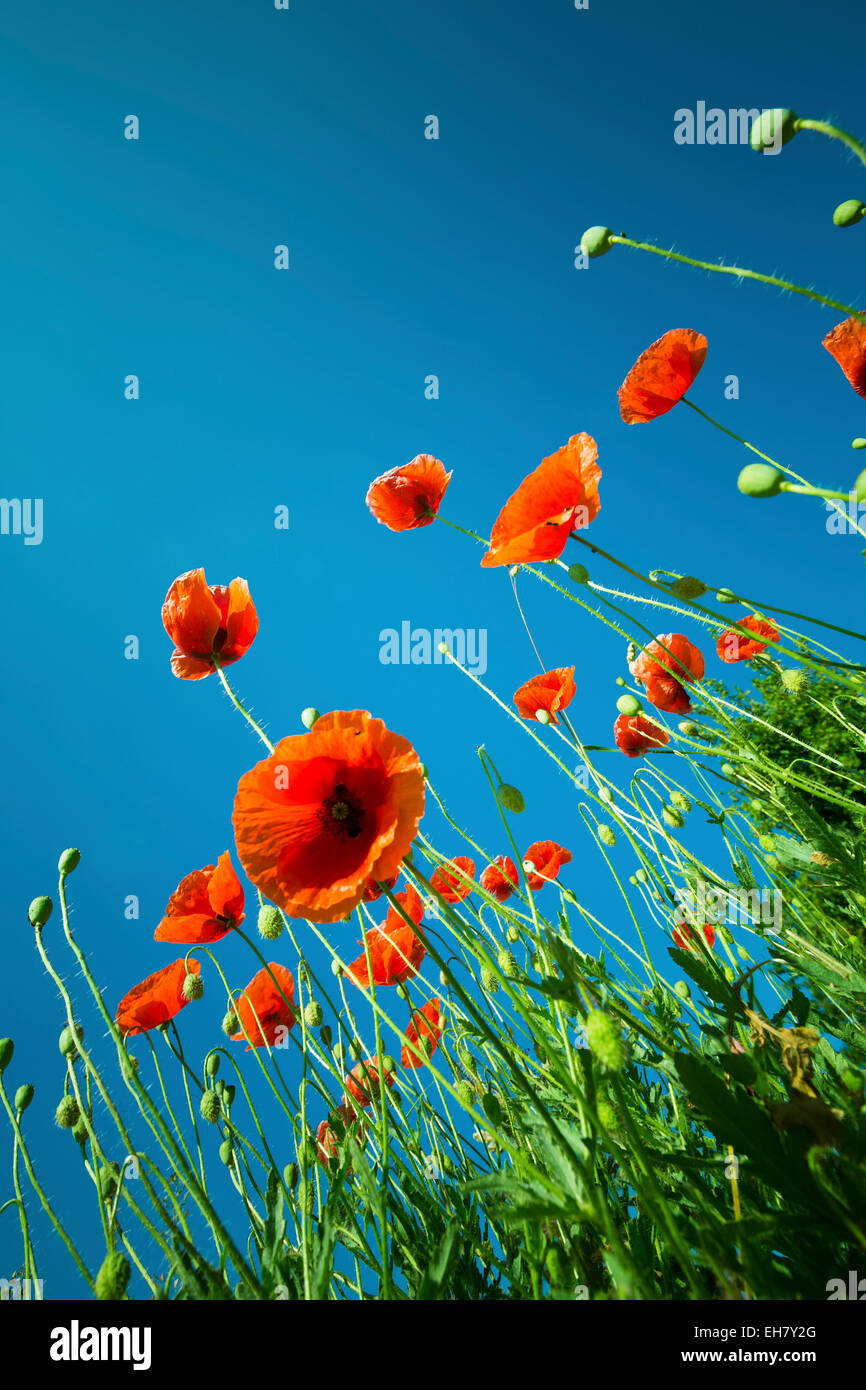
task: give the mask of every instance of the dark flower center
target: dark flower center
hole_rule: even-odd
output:
[[[364,811],[358,799],[342,784],[337,784],[332,795],[325,799],[318,813],[318,819],[325,829],[340,839],[349,838],[356,839],[361,833]]]

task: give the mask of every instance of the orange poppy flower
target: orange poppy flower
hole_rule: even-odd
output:
[[[500,903],[507,901],[519,883],[518,870],[513,861],[507,856],[499,855],[483,872],[480,878],[480,886]]]
[[[672,936],[675,945],[680,949],[690,951],[694,949],[695,937],[692,927],[682,922],[679,926],[673,928]],[[701,928],[708,946],[713,949],[715,940],[715,930],[713,924],[707,923]]]
[[[689,696],[684,686],[675,677],[668,675],[659,675],[648,680],[646,684],[646,694],[649,701],[655,708],[667,713],[689,713],[692,708]]]
[[[199,975],[201,967],[197,959],[191,958],[188,963],[183,959],[179,959],[156,972],[130,990],[121,1001],[116,1012],[116,1023],[121,1033],[128,1036],[148,1031],[170,1021],[185,1007],[188,1001],[183,994],[183,986],[187,974]]]
[[[851,317],[836,326],[823,340],[823,345],[838,363],[852,387],[862,397],[866,397],[866,324],[859,319]]]
[[[394,532],[398,532],[426,526],[434,520],[452,475],[446,471],[442,462],[429,454],[420,454],[409,463],[395,468],[377,478],[371,483],[366,496],[366,504],[375,518]]]
[[[675,329],[667,332],[643,352],[624,380],[618,392],[621,415],[627,424],[648,422],[668,412],[686,393],[702,368],[707,350],[707,340],[702,334],[686,329]]]
[[[378,900],[386,886],[389,890],[393,890],[397,882],[399,875],[395,874],[384,885],[373,878],[368,879],[364,889],[363,901],[369,903]]]
[[[258,629],[258,618],[245,580],[236,578],[227,586],[207,586],[204,569],[196,569],[183,574],[171,585],[162,608],[162,619],[167,633],[176,646],[171,658],[172,671],[177,677],[189,680],[199,680],[216,670],[216,657],[220,666],[230,665],[242,657],[252,644]]]
[[[472,892],[472,885],[464,879],[475,879],[475,863],[465,856],[457,856],[446,864],[437,866],[430,880],[431,886],[447,903],[455,903],[464,899]]]
[[[551,723],[557,724],[556,712],[567,707],[576,693],[576,685],[574,679],[574,667],[566,668],[558,668],[532,678],[517,690],[513,698],[519,713],[524,719],[536,721],[538,710],[546,710],[551,717]]]
[[[163,918],[154,934],[154,940],[187,944],[209,944],[220,940],[235,926],[239,926],[244,920],[244,895],[242,887],[231,863],[229,853],[225,852],[220,857],[217,866],[209,865],[186,876],[170,899]]]
[[[535,870],[528,873],[527,883],[530,889],[536,891],[557,877],[561,867],[572,861],[572,853],[551,840],[531,843],[524,857],[524,862],[531,862]]]
[[[401,1054],[401,1060],[404,1067],[416,1069],[424,1065],[425,1055],[428,1059],[436,1050],[444,1027],[442,1015],[441,999],[433,998],[426,1002],[422,1008],[413,1015],[413,1019],[406,1029],[407,1042],[415,1046],[422,1055],[418,1057],[411,1047],[404,1045]]]
[[[367,1108],[374,1100],[378,1101],[380,1094],[379,1068],[375,1059],[368,1059],[358,1062],[346,1078],[346,1093],[343,1098],[343,1104],[350,1121],[357,1116],[356,1105]],[[393,1073],[384,1070],[384,1079],[387,1090],[392,1088],[396,1079]]]
[[[387,730],[382,722],[363,711],[338,711],[320,716],[310,732],[281,739],[273,753],[241,778],[234,806],[233,822],[238,853],[247,877],[273,902],[293,917],[304,917],[319,924],[337,921],[352,912],[362,899],[370,879],[380,883],[394,878],[410,848],[424,810],[424,777],[421,762],[408,740]]]
[[[560,555],[571,532],[589,525],[599,511],[598,483],[602,475],[597,462],[597,448],[594,440],[586,433],[572,436],[567,444],[542,462],[520,485],[500,513],[492,532],[489,550],[482,559],[481,566],[492,567],[553,559]]]
[[[268,968],[258,972],[235,1002],[235,1010],[242,1028],[231,1037],[234,1042],[249,1039],[247,1050],[267,1044],[272,1046],[284,1041],[286,1033],[294,1026],[296,1019],[294,1008],[294,982],[291,972],[282,965],[271,962]]]
[[[344,1106],[338,1106],[328,1118],[320,1122],[316,1132],[317,1154],[320,1163],[327,1168],[333,1158],[337,1157],[339,1141],[357,1118],[357,1112]],[[367,1140],[366,1127],[362,1124],[355,1128],[355,1138],[362,1146]]]
[[[614,724],[614,737],[616,745],[626,756],[633,758],[639,757],[652,748],[661,747],[669,742],[669,735],[662,727],[646,716],[642,715],[630,717],[620,714]]]
[[[402,983],[417,974],[427,949],[422,937],[408,925],[393,906],[389,909],[384,925],[365,933],[369,949],[373,983],[376,987]],[[414,923],[420,924],[424,909],[422,900],[412,885],[396,896]],[[349,967],[349,976],[358,987],[370,988],[370,978],[366,950]]]
[[[764,650],[768,641],[777,641],[779,637],[779,630],[771,623],[752,615],[739,620],[738,625],[756,634],[754,638],[747,638],[734,631],[727,630],[718,637],[716,648],[718,657],[727,663],[733,663],[749,659]]]

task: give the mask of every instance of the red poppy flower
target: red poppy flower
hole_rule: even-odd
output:
[[[733,663],[748,659],[763,651],[769,641],[779,640],[779,630],[771,623],[752,615],[739,620],[738,625],[756,634],[754,638],[747,638],[734,631],[727,630],[718,638],[716,648],[718,657],[727,663]]]
[[[370,879],[380,882],[393,880],[410,848],[424,810],[424,776],[420,760],[408,740],[387,730],[382,722],[363,711],[336,711],[319,717],[310,733],[282,738],[273,754],[240,778],[233,818],[237,851],[246,874],[269,900],[291,915],[324,924],[346,917],[361,901]]]
[[[431,877],[431,887],[448,903],[455,903],[467,897],[472,891],[471,883],[465,881],[465,878],[475,879],[475,863],[465,856],[457,856],[444,865],[440,864]]]
[[[507,901],[519,883],[518,870],[513,861],[507,856],[499,855],[483,872],[480,878],[480,886],[500,903]]]
[[[599,511],[598,483],[601,477],[595,441],[586,433],[572,436],[569,443],[547,458],[523,481],[502,510],[493,528],[489,550],[482,559],[482,566],[490,567],[554,559],[560,555],[571,532],[589,525]]]
[[[320,1163],[327,1168],[331,1160],[337,1156],[339,1141],[357,1118],[357,1112],[344,1106],[338,1106],[328,1118],[320,1122],[316,1132],[317,1148],[317,1155]],[[366,1127],[362,1124],[355,1128],[355,1138],[361,1144],[365,1143],[367,1138]]]
[[[386,887],[392,891],[397,882],[399,875],[395,874],[384,885],[373,878],[368,879],[364,889],[363,901],[369,903],[378,900]]]
[[[634,758],[642,756],[649,749],[663,746],[669,742],[669,735],[662,727],[646,716],[642,715],[634,716],[619,715],[614,724],[614,736],[616,745],[626,756]]]
[[[264,968],[257,973],[235,1003],[235,1010],[242,1028],[231,1037],[234,1042],[249,1039],[247,1050],[267,1044],[272,1046],[284,1041],[286,1033],[294,1026],[296,1019],[294,1008],[294,982],[291,972],[283,966],[271,961],[269,971]]]
[[[116,1012],[116,1023],[121,1033],[127,1036],[146,1032],[171,1020],[185,1007],[188,1001],[183,994],[183,986],[187,974],[199,975],[201,967],[198,960],[191,958],[188,963],[183,959],[179,959],[156,972],[130,990],[121,1001]]]
[[[350,1120],[354,1119],[358,1113],[355,1107],[359,1105],[365,1108],[380,1097],[379,1069],[376,1059],[368,1059],[358,1062],[346,1078],[346,1093],[343,1098],[344,1107]],[[386,1088],[392,1088],[396,1079],[393,1072],[383,1071]]]
[[[852,387],[862,397],[866,397],[866,324],[859,319],[851,317],[836,326],[823,340],[823,345],[838,363]]]
[[[558,668],[532,678],[515,692],[514,701],[520,715],[527,720],[536,720],[538,710],[546,710],[551,717],[551,723],[557,724],[556,712],[568,706],[577,691],[574,679],[574,667],[567,668]]]
[[[401,1060],[404,1067],[416,1069],[424,1065],[425,1055],[428,1059],[436,1051],[443,1029],[441,999],[433,998],[426,1002],[420,1010],[416,1012],[406,1030],[407,1042],[415,1047],[422,1055],[418,1057],[412,1047],[404,1045],[401,1054]]]
[[[646,694],[649,701],[654,707],[664,712],[684,714],[690,712],[692,708],[688,694],[684,686],[672,676],[660,674],[647,680],[646,687]]]
[[[165,914],[154,934],[154,940],[188,944],[209,944],[220,940],[235,926],[239,926],[244,920],[244,893],[230,860],[229,852],[221,854],[217,866],[209,865],[186,876],[170,899]]]
[[[433,522],[452,475],[446,471],[441,461],[428,454],[420,454],[409,463],[393,469],[377,478],[371,483],[366,496],[366,504],[375,518],[394,532],[398,532],[425,526]]]
[[[527,880],[529,888],[536,891],[557,877],[561,867],[572,861],[572,853],[551,840],[531,843],[524,857],[524,862],[532,862],[535,872],[529,872]]]
[[[672,934],[674,943],[679,949],[691,951],[696,948],[694,944],[696,940],[692,927],[685,923],[673,928]],[[715,930],[713,924],[707,923],[701,928],[708,946],[712,949],[715,941]]]
[[[707,340],[702,334],[686,329],[675,329],[667,332],[642,353],[619,389],[618,396],[622,418],[628,424],[648,422],[668,412],[686,393],[702,368],[707,350]]]
[[[637,681],[644,683],[668,673],[673,674],[680,683],[687,683],[704,676],[705,666],[703,655],[684,635],[677,633],[660,634],[644,651],[640,651],[628,668]]]
[[[171,658],[172,671],[177,677],[190,680],[202,679],[216,669],[216,657],[220,666],[230,665],[242,657],[252,644],[258,629],[258,618],[245,580],[236,577],[228,586],[207,586],[204,569],[196,569],[181,575],[170,587],[162,608],[162,618],[166,631],[176,646]]]
[[[376,987],[403,983],[417,973],[426,952],[426,946],[421,935],[405,922],[393,905],[389,910],[384,925],[365,933],[369,949],[373,983]],[[424,909],[422,900],[412,885],[396,896],[414,923],[420,924]],[[350,978],[359,988],[370,988],[370,977],[365,950],[349,967]]]

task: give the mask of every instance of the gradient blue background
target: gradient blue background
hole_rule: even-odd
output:
[[[618,249],[579,272],[572,252],[585,226],[598,222],[703,257],[755,265],[860,305],[866,226],[838,232],[830,215],[841,199],[864,195],[864,173],[840,146],[804,133],[774,159],[740,147],[675,145],[673,111],[701,100],[724,108],[787,105],[863,133],[862,58],[866,24],[860,4],[733,3],[687,12],[677,3],[486,0],[293,2],[287,13],[264,1],[90,4],[5,5],[0,22],[0,102],[5,155],[0,221],[3,292],[3,496],[44,498],[44,544],[0,536],[4,580],[1,1031],[17,1042],[10,1084],[37,1083],[27,1128],[46,1188],[66,1214],[87,1190],[68,1158],[73,1140],[51,1129],[62,1074],[55,1044],[63,1013],[33,948],[25,907],[36,893],[54,893],[58,851],[77,844],[83,863],[70,883],[77,931],[110,1001],[174,955],[150,938],[177,880],[230,846],[233,790],[259,749],[212,679],[195,685],[173,679],[159,607],[174,576],[201,565],[212,583],[247,577],[261,618],[260,637],[231,678],[274,736],[300,731],[301,708],[367,707],[416,744],[451,809],[493,853],[504,847],[474,749],[482,742],[526,796],[524,839],[551,836],[575,850],[567,881],[616,929],[626,923],[595,850],[579,827],[574,790],[534,754],[527,738],[451,668],[380,665],[379,630],[401,624],[488,629],[488,680],[505,699],[537,669],[503,572],[481,571],[474,545],[442,527],[393,536],[369,517],[363,499],[371,477],[428,450],[454,471],[445,514],[484,533],[522,476],[579,430],[595,435],[605,478],[592,539],[642,570],[664,565],[778,604],[861,626],[862,540],[828,535],[822,505],[793,497],[754,503],[735,491],[745,453],[683,407],[649,427],[624,426],[615,389],[640,350],[670,327],[687,325],[707,334],[711,350],[692,397],[720,420],[817,482],[846,488],[859,468],[849,440],[866,432],[864,407],[819,342],[841,315],[775,292]],[[609,744],[624,644],[526,579],[520,588],[545,663],[577,665],[576,724],[587,743]],[[35,1215],[47,1297],[83,1288]],[[192,1048],[206,1046],[222,1008],[215,979],[204,1005],[183,1017]],[[16,1217],[0,1217],[0,1274],[20,1264]],[[94,1263],[100,1258],[94,1207],[71,1225]],[[44,935],[77,998],[84,995],[52,920]],[[238,943],[220,952],[237,987],[253,973]],[[433,811],[425,824],[445,853],[460,848]],[[275,244],[289,244],[291,271],[273,269]],[[124,400],[126,374],[140,376],[141,400]],[[141,921],[124,920],[126,895],[140,896]],[[122,138],[128,113],[142,122],[139,142]],[[723,399],[726,374],[739,375],[740,400]],[[428,113],[441,120],[438,143],[422,138]],[[441,399],[424,399],[426,374],[440,376]],[[124,660],[126,635],[140,637],[140,661]],[[272,527],[277,505],[290,507],[289,532]],[[603,767],[622,777],[631,770],[612,752]],[[617,583],[600,560],[592,575]]]

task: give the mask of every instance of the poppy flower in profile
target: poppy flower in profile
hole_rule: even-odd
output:
[[[542,462],[521,484],[502,509],[492,531],[489,550],[481,560],[482,567],[491,567],[554,559],[560,555],[571,532],[589,525],[599,511],[598,483],[602,475],[597,462],[597,446],[589,434],[580,434],[572,437],[567,444]]]
[[[754,638],[749,638],[731,630],[724,631],[718,639],[716,648],[718,657],[727,663],[733,663],[749,659],[764,650],[768,642],[779,641],[779,630],[772,624],[753,615],[738,620],[738,625],[754,633]]]
[[[116,1012],[116,1023],[121,1033],[128,1036],[148,1031],[170,1021],[189,1003],[183,993],[184,982],[188,974],[199,976],[201,967],[199,961],[192,957],[188,963],[183,959],[179,959],[156,972],[130,990],[121,1001]]]
[[[465,879],[475,879],[475,863],[466,856],[456,856],[445,864],[439,864],[431,877],[431,887],[448,903],[455,903],[466,898],[472,892],[472,884]]]
[[[556,878],[561,867],[572,861],[572,853],[552,840],[531,843],[524,857],[524,864],[529,863],[533,864],[533,871],[527,871],[527,880],[529,888],[535,891]]]
[[[291,973],[285,966],[273,962],[258,972],[235,1002],[234,1007],[242,1028],[232,1036],[232,1041],[249,1040],[246,1051],[268,1044],[272,1046],[283,1042],[288,1031],[294,1026],[296,1019],[294,1008],[294,981]]]
[[[377,927],[366,933],[372,971],[372,982],[376,987],[403,983],[416,975],[426,952],[426,946],[421,935],[406,922],[392,905],[382,927]],[[415,924],[419,925],[423,917],[424,907],[418,892],[411,885],[396,897]],[[371,983],[366,950],[348,968],[349,977],[359,988],[369,988]]]
[[[576,685],[574,679],[574,667],[567,668],[558,668],[532,678],[517,690],[513,698],[519,713],[524,719],[536,721],[538,710],[545,710],[550,716],[550,723],[558,724],[555,716],[558,711],[567,707],[576,693]]]
[[[614,724],[614,737],[617,748],[627,756],[633,758],[639,757],[652,748],[661,747],[669,742],[669,734],[661,727],[645,715],[628,716],[620,714]]]
[[[420,454],[407,464],[393,469],[377,478],[370,484],[366,497],[366,503],[373,516],[392,531],[399,532],[426,526],[434,520],[452,475],[446,471],[442,462],[429,454]]]
[[[414,1013],[413,1018],[406,1030],[407,1043],[411,1046],[404,1045],[401,1054],[401,1060],[404,1067],[416,1069],[424,1065],[425,1060],[436,1051],[443,1029],[443,1025],[441,999],[433,998],[426,1002],[422,1008]],[[415,1048],[421,1055],[417,1056]]]
[[[674,943],[679,949],[688,950],[701,949],[697,945],[697,941],[692,927],[685,923],[681,923],[673,928],[672,935]],[[707,923],[702,925],[702,931],[708,947],[713,949],[715,941],[715,930],[713,924]]]
[[[327,1119],[320,1122],[316,1134],[318,1160],[326,1169],[330,1164],[331,1160],[337,1157],[339,1142],[357,1118],[357,1112],[344,1105],[336,1108]],[[362,1124],[355,1128],[355,1137],[359,1143],[364,1144],[367,1138],[366,1127]]]
[[[645,685],[648,700],[658,709],[672,713],[687,713],[692,708],[684,686],[688,683],[703,676],[705,668],[703,655],[682,633],[661,634],[635,657],[628,668],[636,681]]]
[[[643,352],[627,375],[618,392],[621,415],[627,424],[649,422],[666,413],[676,405],[690,387],[703,366],[707,350],[707,339],[701,334],[689,329],[675,329],[667,332]]]
[[[862,397],[866,397],[866,323],[857,318],[851,317],[836,326],[823,340],[823,345],[838,363],[853,389]]]
[[[343,1098],[344,1108],[351,1122],[357,1114],[356,1106],[367,1107],[374,1101],[378,1101],[380,1094],[379,1068],[376,1060],[369,1058],[358,1062],[346,1078],[346,1093]],[[393,1073],[383,1069],[384,1081],[387,1089],[392,1088],[396,1079]]]
[[[480,878],[480,887],[501,903],[507,901],[519,883],[518,870],[513,861],[507,856],[499,855],[483,872]]]
[[[204,569],[196,569],[183,574],[171,585],[162,608],[162,620],[167,633],[176,646],[171,658],[172,671],[179,679],[198,680],[213,672],[217,665],[227,666],[239,660],[251,646],[258,629],[258,618],[245,580],[236,577],[228,586],[207,586]]]
[[[209,865],[186,876],[170,899],[163,918],[154,934],[154,940],[186,944],[211,944],[221,939],[233,928],[244,921],[244,892],[231,863],[229,852],[220,855],[217,866]]]
[[[273,753],[240,779],[233,812],[236,846],[244,871],[265,897],[291,915],[326,924],[346,917],[361,901],[370,881],[389,882],[396,876],[416,834],[424,809],[425,784],[421,761],[410,743],[364,711],[338,711],[320,716],[310,732],[281,739]]]
[[[384,885],[373,878],[368,879],[364,889],[363,901],[369,903],[377,900],[382,894],[385,889],[392,890],[396,885],[399,875],[395,874]]]

